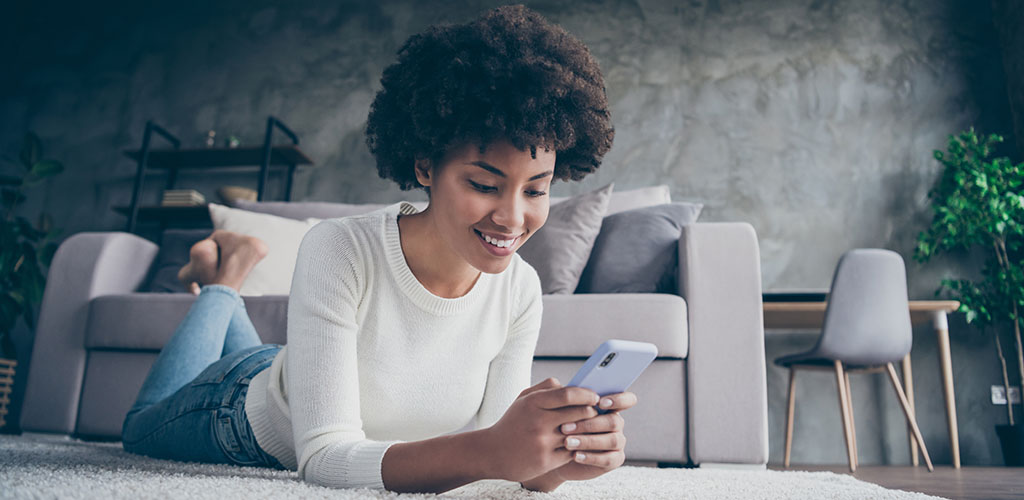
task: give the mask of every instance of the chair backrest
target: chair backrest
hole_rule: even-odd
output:
[[[911,349],[912,335],[904,261],[898,253],[883,249],[852,249],[843,254],[838,263],[831,286],[822,332],[815,350],[829,359],[836,359],[853,365],[878,365],[901,360]]]

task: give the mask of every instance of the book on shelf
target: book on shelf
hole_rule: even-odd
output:
[[[164,206],[190,206],[203,205],[206,201],[204,196],[198,191],[190,189],[183,189],[179,190],[164,190],[161,205]]]

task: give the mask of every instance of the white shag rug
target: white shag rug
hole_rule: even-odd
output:
[[[0,498],[118,499],[131,498],[245,499],[270,498],[275,500],[320,498],[341,499],[419,499],[439,496],[431,494],[405,494],[369,489],[334,489],[312,485],[298,480],[296,473],[263,468],[176,462],[143,457],[125,452],[118,443],[104,443],[22,436],[0,436]],[[828,472],[704,469],[661,469],[650,467],[623,466],[596,479],[565,483],[552,493],[531,492],[512,482],[497,480],[478,481],[439,495],[446,498],[463,499],[502,499],[537,498],[595,500],[606,499],[932,499],[928,495],[888,489],[847,476]]]

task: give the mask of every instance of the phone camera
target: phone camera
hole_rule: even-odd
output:
[[[613,358],[615,357],[616,353],[611,353],[600,363],[599,367],[603,367],[610,363]]]

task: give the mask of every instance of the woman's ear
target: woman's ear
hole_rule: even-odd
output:
[[[423,187],[428,187],[432,184],[431,169],[431,161],[428,159],[421,158],[415,160],[414,169],[417,180]]]

